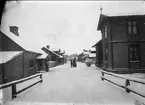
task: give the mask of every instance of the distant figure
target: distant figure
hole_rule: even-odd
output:
[[[73,59],[70,60],[71,68],[73,67]]]
[[[74,58],[73,61],[73,67],[77,67],[76,58]]]

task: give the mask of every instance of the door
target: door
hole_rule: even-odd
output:
[[[3,64],[0,64],[0,84],[3,84],[3,78],[4,74],[2,73],[4,73],[3,68]]]
[[[129,45],[128,50],[129,54],[128,52],[129,65],[129,68],[132,69],[136,68],[140,68],[140,51],[139,38],[138,29],[136,20],[131,20],[129,21],[128,22],[128,40],[130,44]]]
[[[130,44],[129,47],[129,68],[131,69],[140,68],[140,51],[139,44]]]

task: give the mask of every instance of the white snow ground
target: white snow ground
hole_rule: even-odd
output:
[[[136,105],[134,104],[138,102],[138,97],[135,95],[131,93],[126,93],[124,89],[121,88],[109,83],[106,81],[101,81],[101,77],[100,79],[101,74],[100,69],[96,68],[94,65],[90,67],[88,67],[83,63],[78,63],[78,67],[76,68],[71,68],[69,63],[64,65],[56,67],[50,69],[50,72],[44,73],[43,77],[44,79],[43,83],[38,84],[25,92],[19,95],[16,99],[9,101],[10,102],[5,105],[37,105],[41,103],[42,105],[54,103],[54,104],[59,105],[58,103],[60,103],[63,105],[72,105],[74,102],[74,105],[93,105]],[[110,80],[112,78],[116,82],[124,84],[124,81],[110,77],[109,76]]]

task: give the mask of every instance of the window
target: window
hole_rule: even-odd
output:
[[[105,52],[105,61],[108,61],[108,47],[106,45]]]
[[[29,68],[32,69],[33,67],[33,60],[31,58],[29,61]]]
[[[139,44],[134,44],[130,45],[129,49],[130,55],[129,53],[130,57],[130,61],[139,61],[139,54],[140,56],[139,51]]]
[[[40,61],[40,66],[42,66],[42,61]]]
[[[137,30],[136,21],[129,21],[128,24],[128,34],[131,35],[137,35]]]
[[[106,39],[108,35],[108,27],[106,25],[104,29],[104,33],[105,39]]]

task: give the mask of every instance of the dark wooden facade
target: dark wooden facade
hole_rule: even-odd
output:
[[[47,60],[45,59],[37,59],[38,69],[40,71],[48,71],[48,68],[45,66],[47,66],[46,62],[47,64]]]
[[[103,63],[102,68],[109,71],[124,73],[141,72],[145,72],[145,55],[144,57],[145,51],[145,34],[144,36],[145,30],[145,15],[141,14],[137,15],[105,15],[101,14],[100,17],[98,26],[98,30],[100,30],[102,34],[102,38],[103,58]]]
[[[7,36],[4,33],[0,32],[0,50],[1,54],[3,52],[11,53],[12,51],[13,53],[19,51],[23,52],[17,55],[18,56],[13,57],[8,61],[0,64],[0,84],[13,81],[16,80],[21,79],[28,76],[32,75],[36,73],[38,68],[37,69],[37,64],[36,59],[40,54],[40,53],[29,51],[26,50],[19,45]]]
[[[2,84],[4,80],[3,69],[3,64],[0,64],[0,84]]]
[[[84,55],[83,53],[80,54],[76,57],[78,57],[77,61],[81,62],[85,61],[82,59]]]
[[[41,71],[39,72],[43,71],[47,71],[48,73],[49,69],[49,58],[48,60],[49,55],[47,54],[43,54],[37,57],[37,65],[38,71]]]
[[[48,56],[49,61],[55,61],[55,66],[62,64],[64,64],[64,57],[58,54],[53,51],[52,51],[47,48],[43,47],[42,50],[48,54],[49,54],[49,58]]]
[[[13,41],[11,40],[13,39],[11,39],[2,32],[0,30],[0,51],[21,51],[26,49],[23,48],[15,42]]]
[[[2,64],[3,66],[4,71],[3,69],[4,74],[3,72],[4,81],[3,81],[4,83],[13,81],[14,80],[23,79],[21,78],[27,77],[31,75],[36,74],[37,71],[36,58],[38,55],[37,53],[27,52],[29,51],[24,51],[24,52],[13,59],[8,61],[8,62]]]
[[[102,44],[102,40],[100,40],[100,41],[96,43],[93,47],[97,48],[96,49],[96,60],[95,64],[97,67],[101,67],[102,69],[103,61],[103,55]]]

